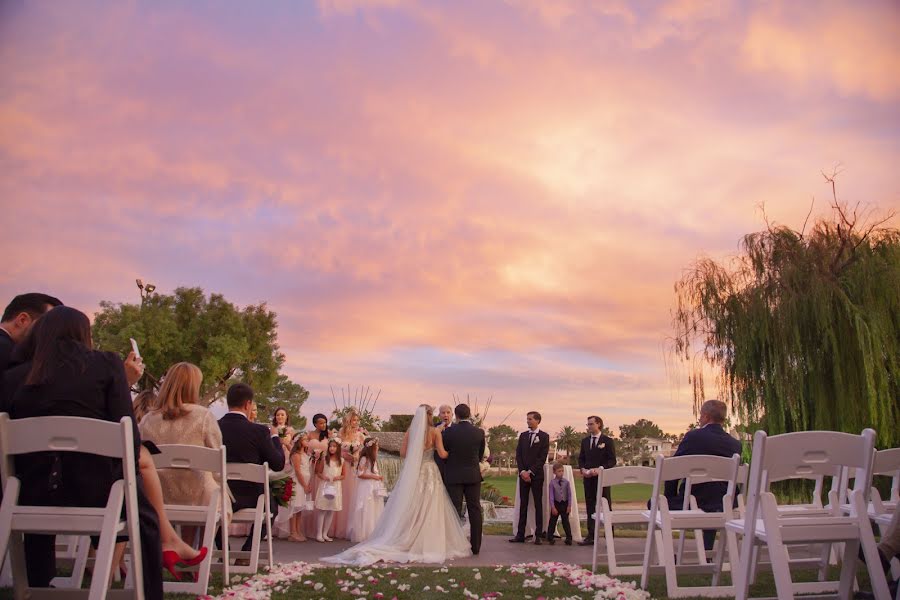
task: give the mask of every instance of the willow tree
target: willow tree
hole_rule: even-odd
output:
[[[674,315],[676,358],[687,367],[696,410],[705,398],[704,373],[714,373],[718,395],[729,401],[744,423],[767,429],[770,434],[817,429],[857,432],[868,426],[876,428],[879,447],[900,447],[900,232],[885,226],[893,215],[877,220],[856,208],[851,210],[835,200],[831,216],[819,219],[808,231],[773,225],[742,238],[739,255],[727,263],[699,258],[675,286],[677,305]]]

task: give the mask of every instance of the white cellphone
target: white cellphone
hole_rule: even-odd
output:
[[[130,338],[131,346],[136,358],[140,359],[141,357],[136,340],[134,338]]]

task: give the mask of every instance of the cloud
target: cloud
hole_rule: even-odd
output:
[[[743,59],[750,68],[780,75],[790,84],[815,91],[818,86],[825,85],[846,96],[861,96],[880,102],[896,101],[900,95],[900,10],[895,3],[885,2],[867,6],[865,10],[838,3],[819,5],[828,9],[810,12],[807,7],[774,6],[768,10],[762,10],[751,19],[742,48]]]

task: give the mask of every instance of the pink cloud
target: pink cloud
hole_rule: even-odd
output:
[[[837,49],[820,65],[810,63],[816,36],[843,19],[850,41],[866,35],[871,18],[861,10],[833,6],[801,27],[792,14],[748,11],[736,4],[676,2],[648,10],[591,3],[429,7],[398,2],[364,3],[337,1],[313,7],[273,6],[271,15],[222,9],[120,6],[110,11],[26,5],[0,40],[0,161],[9,175],[0,181],[7,223],[2,296],[41,286],[90,311],[102,300],[133,301],[137,275],[166,289],[198,284],[241,304],[266,300],[281,318],[279,337],[288,354],[288,372],[315,391],[313,403],[324,403],[328,383],[371,381],[383,384],[392,411],[419,400],[476,388],[509,411],[550,401],[567,409],[549,418],[554,427],[606,406],[618,424],[652,412],[673,428],[690,420],[690,402],[670,386],[661,349],[670,325],[673,283],[700,252],[719,257],[735,252],[740,235],[761,227],[760,202],[773,220],[800,224],[813,194],[828,199],[818,171],[843,160],[842,195],[887,207],[897,207],[896,137],[884,133],[898,124],[892,79],[876,84],[868,68],[836,68]],[[892,66],[896,49],[885,23],[862,46],[870,59],[847,53],[850,64]],[[442,363],[426,368],[397,353],[436,349],[486,363],[456,371]],[[834,85],[849,97],[821,94],[814,81]],[[569,353],[591,357],[586,364],[568,365]],[[775,55],[759,45],[766,40],[786,52]]]

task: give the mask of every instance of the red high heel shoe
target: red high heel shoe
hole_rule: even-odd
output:
[[[179,558],[179,566],[195,566],[201,563],[206,557],[208,553],[208,548],[204,546],[200,548],[198,555],[192,559],[183,559]]]
[[[178,554],[173,551],[164,551],[162,556],[163,560],[163,565],[177,581],[181,581],[181,575],[175,568],[176,564],[181,560]]]

